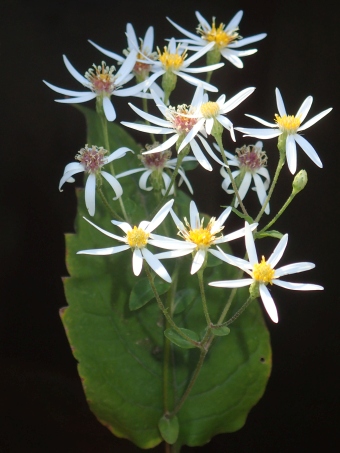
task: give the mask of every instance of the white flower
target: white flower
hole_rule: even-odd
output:
[[[239,168],[231,173],[235,181],[238,177],[240,180],[238,190],[241,200],[243,200],[251,184],[252,178],[255,184],[253,188],[256,192],[261,205],[263,205],[267,196],[266,192],[269,188],[270,180],[269,172],[265,167],[267,163],[267,158],[266,154],[262,149],[263,144],[260,140],[254,145],[245,146],[236,149],[236,156],[224,150],[224,152],[228,159],[229,166],[235,166]],[[220,172],[223,178],[222,188],[229,194],[233,194],[235,190],[228,188],[231,184],[231,180],[229,175],[224,167],[221,167]],[[265,209],[266,215],[270,213],[269,202]],[[238,198],[235,196],[235,207],[238,207]],[[219,149],[217,145],[215,147]]]
[[[75,157],[80,162],[72,162],[65,167],[63,176],[60,181],[59,186],[59,190],[62,191],[61,188],[65,182],[74,182],[74,175],[81,172],[86,172],[88,175],[85,186],[85,203],[90,215],[93,216],[95,213],[95,194],[97,177],[98,178],[100,174],[111,186],[115,192],[116,196],[114,200],[118,199],[123,194],[123,190],[120,184],[114,176],[102,169],[103,166],[115,160],[125,156],[126,152],[133,151],[126,147],[122,147],[112,153],[108,157],[104,157],[108,150],[94,146],[90,148],[86,144],[84,149],[82,148]]]
[[[297,142],[303,150],[316,165],[321,168],[323,167],[321,160],[313,147],[307,140],[297,133],[305,130],[317,122],[332,110],[332,108],[328,108],[315,116],[308,121],[302,126],[301,125],[310,110],[313,100],[312,96],[307,97],[300,107],[296,115],[287,115],[281,94],[278,88],[275,90],[277,106],[280,115],[275,114],[275,119],[276,123],[270,123],[256,116],[246,114],[251,118],[272,129],[256,129],[235,127],[235,129],[247,135],[244,136],[255,137],[261,139],[267,139],[277,137],[283,134],[286,139],[286,153],[288,168],[293,175],[296,171],[297,163],[296,144]]]
[[[195,113],[199,106],[199,99],[201,96],[202,87],[200,85],[196,90],[191,105],[182,104],[176,108],[169,106],[168,108],[152,89],[151,93],[159,110],[166,119],[161,119],[145,112],[130,104],[130,107],[140,116],[147,121],[157,126],[126,122],[120,122],[126,126],[136,130],[153,134],[172,134],[174,135],[159,146],[143,154],[150,154],[165,151],[178,142],[180,144],[177,150],[179,154],[185,146],[189,144],[198,162],[207,170],[212,171],[212,167],[202,151],[195,138],[199,139],[205,149],[212,158],[221,165],[224,165],[222,161],[217,158],[208,143],[199,133],[201,131],[204,121],[199,121]]]
[[[136,95],[142,91],[145,87],[146,82],[142,82],[132,87],[120,89],[122,86],[133,78],[132,70],[136,60],[136,51],[132,50],[118,71],[114,76],[115,66],[107,67],[105,62],[98,66],[94,65],[86,73],[84,78],[71,64],[65,55],[63,55],[64,62],[68,70],[74,78],[91,91],[80,92],[63,89],[55,86],[45,81],[43,82],[53,90],[58,93],[67,96],[73,96],[72,98],[58,99],[55,102],[66,103],[82,103],[97,98],[101,101],[105,115],[108,121],[114,121],[116,117],[116,113],[110,98],[113,96],[123,97]],[[145,93],[144,96],[150,96]]]
[[[115,60],[121,64],[124,62],[132,50],[135,51],[135,62],[132,71],[136,76],[138,81],[143,80],[147,77],[151,69],[151,64],[145,60],[157,60],[157,52],[153,52],[154,38],[154,29],[151,25],[147,30],[144,39],[140,39],[138,44],[137,36],[131,23],[128,23],[126,27],[127,45],[127,50],[123,50],[124,56],[121,56],[100,46],[89,40],[90,43],[105,55]]]
[[[114,239],[124,243],[124,245],[98,249],[85,250],[77,252],[78,254],[101,255],[111,255],[129,249],[133,249],[132,263],[133,271],[136,276],[140,275],[144,259],[159,276],[170,284],[172,279],[162,264],[147,248],[148,244],[162,247],[162,238],[165,242],[168,238],[157,235],[157,241],[154,241],[152,231],[159,226],[166,216],[173,205],[174,200],[170,200],[160,209],[151,221],[143,221],[137,226],[131,227],[127,222],[123,222],[112,220],[111,222],[119,227],[127,235],[123,237],[118,236],[99,227],[85,218],[90,224],[106,235]]]
[[[203,92],[203,88],[200,88],[197,101],[199,106],[196,114],[199,119],[197,123],[204,127],[207,134],[211,135],[215,121],[221,124],[225,128],[230,131],[231,137],[233,141],[236,141],[233,128],[233,125],[227,117],[223,116],[235,108],[252,93],[253,93],[255,89],[254,87],[250,87],[243,90],[231,98],[227,102],[224,94],[219,97],[216,102],[209,101],[208,94]]]
[[[175,169],[177,162],[177,158],[173,159],[170,159],[171,155],[171,151],[167,150],[161,152],[144,155],[142,154],[137,157],[142,161],[144,168],[138,168],[126,171],[117,175],[117,179],[134,174],[139,172],[143,172],[139,180],[139,185],[142,190],[151,191],[155,185],[159,186],[162,181],[165,188],[160,190],[164,196],[167,191],[171,181],[171,179],[164,169],[176,170]],[[193,190],[183,168],[179,167],[178,172],[181,178],[178,185],[180,186],[184,180],[191,194],[193,194]],[[197,161],[195,157],[187,156],[181,162]],[[150,150],[159,145],[157,142],[153,145],[146,145],[146,149]],[[174,195],[174,184],[170,190],[169,195]],[[147,186],[148,180],[151,176],[152,186]]]
[[[202,266],[206,259],[208,251],[219,258],[221,253],[211,248],[211,246],[228,242],[237,238],[244,236],[244,228],[229,234],[216,236],[224,229],[224,224],[228,217],[231,211],[231,207],[226,208],[222,213],[217,220],[213,216],[209,221],[208,225],[204,228],[204,218],[200,219],[195,201],[191,201],[190,206],[190,223],[184,218],[185,225],[182,223],[173,210],[169,211],[176,225],[179,230],[178,235],[182,237],[184,241],[173,239],[166,241],[161,238],[162,247],[172,251],[165,252],[155,255],[160,259],[164,259],[182,256],[192,253],[194,254],[191,270],[191,274],[196,273]],[[157,245],[157,237],[155,237],[155,245]],[[257,224],[253,224],[252,227],[255,228]]]
[[[241,269],[251,277],[246,279],[219,281],[209,283],[209,285],[217,287],[236,288],[252,285],[258,285],[258,290],[265,308],[272,321],[278,323],[278,316],[276,307],[272,297],[267,287],[268,283],[292,290],[323,290],[322,286],[312,284],[294,283],[278,280],[282,276],[290,274],[297,273],[312,269],[316,266],[312,263],[306,262],[295,263],[275,269],[274,268],[281,258],[287,245],[288,238],[287,234],[283,236],[267,261],[263,257],[259,263],[252,233],[250,227],[246,221],[245,228],[245,240],[247,253],[249,258],[249,262],[243,259],[237,258],[226,254],[221,251],[219,257],[228,263]]]
[[[210,43],[214,43],[214,48],[208,49],[211,51],[218,50],[222,56],[228,60],[234,65],[239,68],[243,68],[243,63],[240,58],[246,56],[251,55],[257,52],[257,49],[252,49],[240,51],[235,49],[263,39],[266,37],[266,33],[262,33],[254,36],[242,39],[238,32],[240,22],[244,12],[240,10],[226,26],[222,22],[217,28],[215,24],[215,17],[213,17],[212,25],[209,24],[197,10],[195,13],[199,23],[197,30],[198,36],[186,30],[168,18],[172,25],[190,39],[182,39],[181,42],[189,44],[188,49],[191,50],[196,50],[207,47]]]
[[[189,68],[189,66],[212,48],[214,44],[212,43],[197,52],[187,59],[187,51],[180,46],[180,45],[176,47],[176,42],[174,38],[171,38],[168,47],[165,46],[163,53],[158,48],[158,61],[154,61],[150,59],[146,58],[152,66],[152,72],[155,72],[148,80],[148,88],[159,77],[167,73],[171,73],[180,77],[190,84],[197,86],[201,84],[205,90],[217,92],[217,88],[210,84],[188,74],[191,73],[202,73],[212,71],[221,67],[225,64],[223,63],[219,63],[197,68]]]

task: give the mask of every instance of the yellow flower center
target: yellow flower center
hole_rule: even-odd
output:
[[[158,47],[157,51],[158,49],[158,57],[166,71],[171,70],[179,70],[181,67],[187,55],[187,51],[185,50],[182,54],[178,54],[178,52],[179,48],[176,49],[176,53],[170,53],[167,47],[164,47],[164,51],[165,52],[161,53]]]
[[[216,234],[223,230],[224,226],[215,231],[214,234],[211,232],[216,220],[213,216],[208,223],[207,227],[203,227],[204,220],[202,217],[201,223],[198,228],[192,229],[189,223],[186,218],[184,220],[187,228],[179,231],[178,235],[187,241],[193,243],[197,245],[197,249],[202,248],[207,248],[211,246],[214,242],[216,238]]]
[[[132,230],[128,231],[127,234],[126,238],[129,245],[134,248],[141,248],[145,247],[148,241],[149,233],[147,233],[142,229],[135,226]]]
[[[254,264],[253,269],[253,278],[257,281],[261,283],[268,283],[272,284],[272,281],[274,277],[275,271],[266,261],[263,255],[260,263]]]
[[[217,102],[213,102],[209,101],[210,102],[203,103],[201,107],[201,111],[202,115],[206,118],[211,118],[216,117],[220,109],[219,104],[218,106]]]
[[[236,30],[233,30],[228,33],[224,30],[225,25],[222,22],[217,29],[213,19],[211,30],[207,31],[203,30],[200,26],[197,31],[202,35],[202,38],[209,42],[215,42],[215,45],[219,48],[223,48],[228,46],[232,42],[239,39],[239,35]]]
[[[275,120],[276,122],[279,126],[280,130],[284,131],[288,133],[296,133],[301,123],[301,121],[299,117],[295,117],[294,115],[285,115],[281,117],[277,114],[275,114]]]

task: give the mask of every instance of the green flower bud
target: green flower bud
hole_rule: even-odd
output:
[[[295,176],[292,185],[293,189],[293,193],[294,195],[298,193],[304,189],[306,185],[308,180],[307,176],[307,172],[304,170],[300,170]]]

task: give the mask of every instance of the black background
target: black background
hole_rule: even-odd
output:
[[[70,106],[54,103],[55,94],[41,83],[43,79],[63,88],[81,90],[79,84],[68,74],[61,57],[64,52],[81,74],[104,57],[86,42],[90,39],[118,53],[127,46],[124,34],[127,21],[133,23],[138,36],[143,36],[148,25],[155,26],[155,42],[162,47],[164,38],[181,35],[165,20],[166,15],[189,30],[194,30],[197,24],[194,12],[197,8],[208,21],[215,15],[217,23],[228,22],[239,9],[244,9],[240,32],[244,37],[267,31],[268,37],[254,46],[260,50],[256,55],[243,58],[245,69],[237,69],[227,62],[212,81],[229,97],[248,86],[256,86],[256,91],[244,104],[229,115],[235,125],[257,127],[243,113],[252,113],[270,121],[276,109],[274,89],[279,86],[289,114],[295,113],[307,95],[313,95],[314,102],[308,118],[331,106],[335,109],[305,133],[319,154],[325,168],[318,168],[298,149],[298,168],[307,168],[310,182],[277,225],[277,229],[288,232],[290,237],[283,264],[300,261],[313,261],[318,267],[296,280],[323,284],[324,292],[296,293],[277,288],[273,292],[280,318],[278,326],[268,322],[273,346],[273,370],[265,395],[252,410],[244,428],[233,434],[219,435],[204,447],[183,448],[183,452],[291,452],[306,451],[313,447],[318,451],[338,451],[338,358],[338,254],[339,108],[338,104],[339,40],[337,19],[329,0],[323,2],[221,1],[210,2],[178,1],[109,1],[67,0],[42,3],[33,1],[7,0],[1,2],[1,150],[1,298],[0,309],[1,387],[1,413],[4,419],[0,436],[0,452],[32,452],[59,451],[76,453],[140,451],[127,441],[114,438],[91,414],[85,402],[77,372],[58,314],[59,308],[66,305],[60,276],[67,274],[64,262],[64,232],[72,231],[75,212],[75,199],[72,185],[60,195],[57,188],[64,167],[85,142],[85,125],[82,116]],[[219,175],[197,170],[191,176],[199,209],[217,216],[225,200]],[[276,212],[288,195],[292,177],[285,167],[280,187],[272,204],[272,212]],[[273,172],[277,158],[274,140],[264,142],[269,156],[269,170]],[[122,98],[117,99],[118,122],[125,119],[129,113]],[[189,102],[193,92],[190,88],[184,102]],[[268,251],[276,243],[268,241]],[[200,183],[203,174],[207,184]],[[164,451],[162,445],[154,451]]]

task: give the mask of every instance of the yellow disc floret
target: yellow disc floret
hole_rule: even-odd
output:
[[[126,239],[130,247],[137,248],[142,248],[146,246],[148,241],[149,233],[146,232],[141,228],[134,226],[133,230],[128,231],[127,234]]]
[[[293,115],[284,115],[281,117],[277,114],[275,114],[275,120],[281,130],[286,132],[289,134],[295,134],[301,123],[300,117],[297,117]]]
[[[164,51],[165,52],[161,53],[159,48],[157,49],[158,51],[158,58],[161,63],[166,71],[171,70],[179,70],[183,64],[184,61],[187,55],[186,50],[181,54],[178,53],[179,49],[179,46],[176,50],[176,53],[170,53],[167,47],[164,47]]]
[[[216,117],[219,112],[220,108],[217,102],[213,102],[209,101],[210,102],[203,103],[201,107],[201,111],[202,115],[206,118],[212,118]]]
[[[268,283],[272,284],[272,280],[274,279],[275,270],[267,263],[263,255],[260,263],[254,264],[253,269],[253,278],[258,282],[267,284]]]
[[[209,31],[203,29],[203,28],[199,27],[197,31],[202,35],[202,38],[209,42],[215,42],[215,45],[219,48],[224,48],[234,41],[240,38],[236,28],[236,30],[230,30],[228,34],[224,29],[226,27],[222,22],[216,29],[215,19],[213,19],[212,25]]]
[[[212,232],[213,227],[215,224],[216,219],[213,216],[208,223],[207,227],[203,227],[204,218],[201,220],[201,224],[196,228],[192,229],[189,223],[186,218],[184,219],[187,228],[180,230],[178,234],[184,239],[189,242],[193,243],[197,245],[197,249],[204,248],[209,248],[213,244],[216,239],[216,234],[220,232],[225,227],[215,228],[216,231]]]

